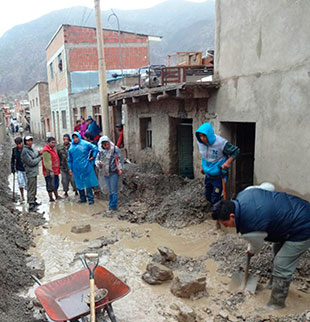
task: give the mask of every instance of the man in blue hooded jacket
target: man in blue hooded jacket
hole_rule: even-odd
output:
[[[243,190],[238,194],[235,200],[229,201],[222,200],[215,204],[212,210],[212,218],[227,227],[236,227],[237,233],[241,233],[243,238],[250,243],[247,253],[252,256],[259,251],[265,241],[273,242],[273,250],[274,256],[272,278],[272,291],[268,306],[272,309],[279,309],[284,307],[292,276],[296,268],[298,261],[310,246],[310,205],[308,201],[286,193],[280,192],[269,191],[257,188]]]
[[[80,195],[79,203],[83,203],[87,201],[86,199],[87,197],[89,205],[94,203],[94,197],[92,189],[93,187],[98,186],[98,181],[94,169],[94,165],[93,161],[97,154],[98,150],[96,146],[82,139],[78,132],[73,132],[72,137],[72,144],[68,152],[68,164],[69,174],[74,176],[75,183]],[[86,188],[86,194],[84,193]]]
[[[205,195],[208,201],[214,204],[221,199],[223,187],[222,186],[222,168],[226,171],[230,166],[233,160],[237,158],[240,152],[240,149],[230,143],[224,138],[215,134],[213,129],[210,123],[206,122],[201,125],[196,131],[196,135],[199,151],[202,157],[202,171],[205,176]]]

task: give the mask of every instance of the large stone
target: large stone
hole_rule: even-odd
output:
[[[33,275],[40,279],[44,277],[45,269],[45,265],[43,260],[39,258],[32,255],[31,256],[26,258],[26,266],[28,266],[32,271]]]
[[[172,280],[173,278],[173,274],[172,270],[169,269],[162,265],[156,263],[151,263],[147,265],[146,272],[142,275],[142,279],[146,282],[153,285],[156,284],[161,284],[165,281]]]
[[[78,233],[76,234],[82,233],[86,233],[91,231],[91,227],[90,224],[86,224],[86,225],[73,226],[71,229],[72,234],[73,233]]]
[[[183,298],[189,298],[193,296],[197,293],[200,292],[204,292],[206,289],[206,277],[196,277],[186,274],[182,274],[179,276],[174,278],[174,279],[171,286],[171,291],[175,296]]]
[[[173,250],[167,247],[158,247],[158,250],[160,254],[162,257],[162,263],[168,262],[166,261],[172,262],[176,261],[177,257]]]

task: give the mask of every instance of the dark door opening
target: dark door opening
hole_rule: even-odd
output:
[[[178,161],[179,174],[185,177],[194,178],[193,159],[193,136],[192,119],[181,119],[177,127],[178,149]]]
[[[222,124],[223,132],[223,136],[229,140],[233,144],[237,145],[240,149],[240,154],[236,161],[233,164],[232,170],[230,176],[229,188],[231,197],[247,187],[253,185],[254,171],[255,142],[255,123],[224,122],[220,124]]]

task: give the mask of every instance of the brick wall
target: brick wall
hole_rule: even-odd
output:
[[[64,27],[64,38],[65,44],[70,44],[69,55],[69,71],[75,71],[98,70],[98,62],[96,42],[96,30],[93,28],[87,28],[75,26],[65,26]],[[149,59],[148,40],[147,36],[140,35],[122,32],[120,36],[122,47],[122,61],[124,69],[138,68],[148,65]],[[120,69],[120,54],[118,46],[118,32],[116,31],[103,30],[103,34],[105,46],[105,53],[106,69]],[[89,48],[85,47],[85,44],[90,44]]]
[[[77,71],[98,70],[98,65],[97,48],[75,48],[69,50],[69,66],[70,72]],[[131,48],[122,48],[122,64],[124,69],[131,69],[142,67],[148,65],[148,47],[135,47]],[[120,55],[119,48],[104,48],[105,55],[106,69],[120,69]]]

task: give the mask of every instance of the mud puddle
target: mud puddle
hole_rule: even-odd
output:
[[[107,208],[107,202],[96,199],[94,206],[76,204],[76,198],[73,192],[69,192],[70,197],[53,203],[49,203],[42,174],[38,178],[38,200],[42,202],[38,212],[44,213],[46,223],[41,227],[35,229],[34,233],[36,246],[30,249],[30,253],[43,259],[45,264],[45,276],[40,282],[45,283],[70,274],[83,268],[77,254],[94,249],[94,241],[102,241],[102,246],[94,250],[100,252],[100,265],[105,267],[130,286],[132,293],[112,304],[119,322],[130,322],[137,321],[146,322],[177,321],[175,306],[183,307],[187,306],[192,308],[197,316],[194,321],[255,321],[250,317],[257,316],[267,318],[272,314],[264,307],[271,292],[260,286],[256,295],[233,294],[228,291],[230,279],[228,274],[218,273],[218,264],[212,259],[207,259],[206,254],[211,244],[224,235],[222,231],[216,231],[214,223],[208,220],[200,224],[177,230],[168,229],[156,224],[133,224],[113,218],[102,217],[101,212]],[[165,246],[173,249],[178,256],[197,258],[202,258],[203,264],[199,271],[199,275],[205,275],[207,279],[207,296],[194,301],[181,299],[173,296],[170,292],[170,282],[157,286],[150,286],[142,281],[141,277],[147,265],[159,246]],[[273,317],[282,317],[288,315],[300,314],[308,309],[310,300],[310,294],[299,292],[294,285],[290,289],[286,309],[276,312],[272,312]],[[91,232],[79,234],[71,233],[72,226],[91,224]],[[34,290],[38,286],[34,285],[26,295],[35,298]],[[22,211],[26,211],[26,205],[17,202],[16,207]],[[217,320],[218,313],[225,318]],[[176,276],[181,268],[174,271]],[[8,181],[13,182],[11,176]]]

